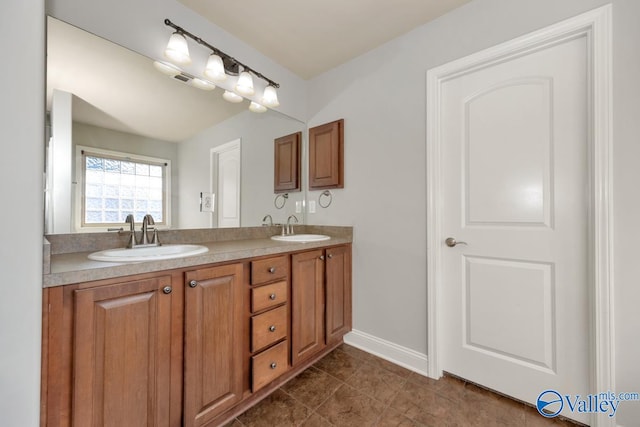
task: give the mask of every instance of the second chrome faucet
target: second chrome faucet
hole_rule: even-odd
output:
[[[274,226],[274,225],[282,227],[281,235],[283,236],[296,234],[295,233],[293,228],[293,224],[291,224],[291,220],[294,220],[296,224],[299,222],[297,217],[293,214],[288,217],[286,224],[277,224],[273,223],[272,215],[268,214],[263,217],[262,221],[263,221],[262,225],[265,226]]]
[[[298,223],[298,220],[296,216],[294,215],[290,215],[287,220],[286,227],[286,232],[282,234],[285,235],[291,235],[295,234],[294,231],[293,226],[291,223],[291,219],[295,220],[295,223]],[[283,232],[284,230],[284,225],[283,227]]]

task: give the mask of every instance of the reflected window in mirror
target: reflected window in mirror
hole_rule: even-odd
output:
[[[151,214],[158,226],[170,226],[168,214],[171,210],[169,193],[171,172],[169,160],[78,146],[78,186],[81,192],[77,199],[76,211],[80,213],[78,223],[79,229],[91,230],[122,226],[128,214],[133,214],[136,222],[141,222],[146,214]]]

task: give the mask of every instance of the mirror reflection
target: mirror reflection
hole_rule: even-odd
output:
[[[283,208],[277,209],[274,203],[274,139],[301,131],[305,139],[304,123],[272,110],[262,113],[248,111],[249,102],[231,103],[222,99],[222,89],[199,88],[190,81],[165,75],[158,71],[150,59],[49,16],[47,48],[47,109],[49,118],[46,169],[47,189],[45,224],[46,234],[94,231],[104,231],[110,227],[120,227],[131,212],[139,223],[147,212],[153,215],[159,228],[192,228],[258,226],[267,214],[272,216],[274,222],[284,222],[304,200],[303,192],[290,193]],[[303,214],[297,213],[298,220],[304,222]]]

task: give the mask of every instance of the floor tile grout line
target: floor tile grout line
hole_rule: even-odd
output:
[[[389,402],[385,404],[385,407],[384,407],[376,421],[375,426],[379,426],[380,423],[386,411],[390,408],[392,403],[398,394],[401,390],[396,390],[393,395],[389,400]],[[403,378],[404,382],[403,381],[402,388],[408,382],[408,378]],[[412,420],[410,421],[414,421],[416,420]],[[408,416],[407,419],[409,419]]]
[[[328,397],[323,400],[314,408],[311,407],[303,402],[292,394],[280,388],[283,392],[310,410],[310,413],[300,425],[304,424],[313,414],[316,414],[331,425],[335,425],[318,413],[317,410],[319,408],[330,399],[343,384],[347,384],[345,382],[331,375],[327,372],[313,365],[309,368],[314,368],[322,373],[331,377],[338,381],[340,383],[336,389],[331,392]]]

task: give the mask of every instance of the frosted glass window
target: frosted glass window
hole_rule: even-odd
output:
[[[82,151],[84,168],[83,169],[82,226],[108,226],[121,225],[129,214],[133,214],[136,222],[141,222],[146,214],[151,214],[157,225],[164,225],[166,220],[166,213],[169,208],[169,201],[167,196],[168,168],[168,162],[142,159],[130,154],[120,153],[105,155]]]

